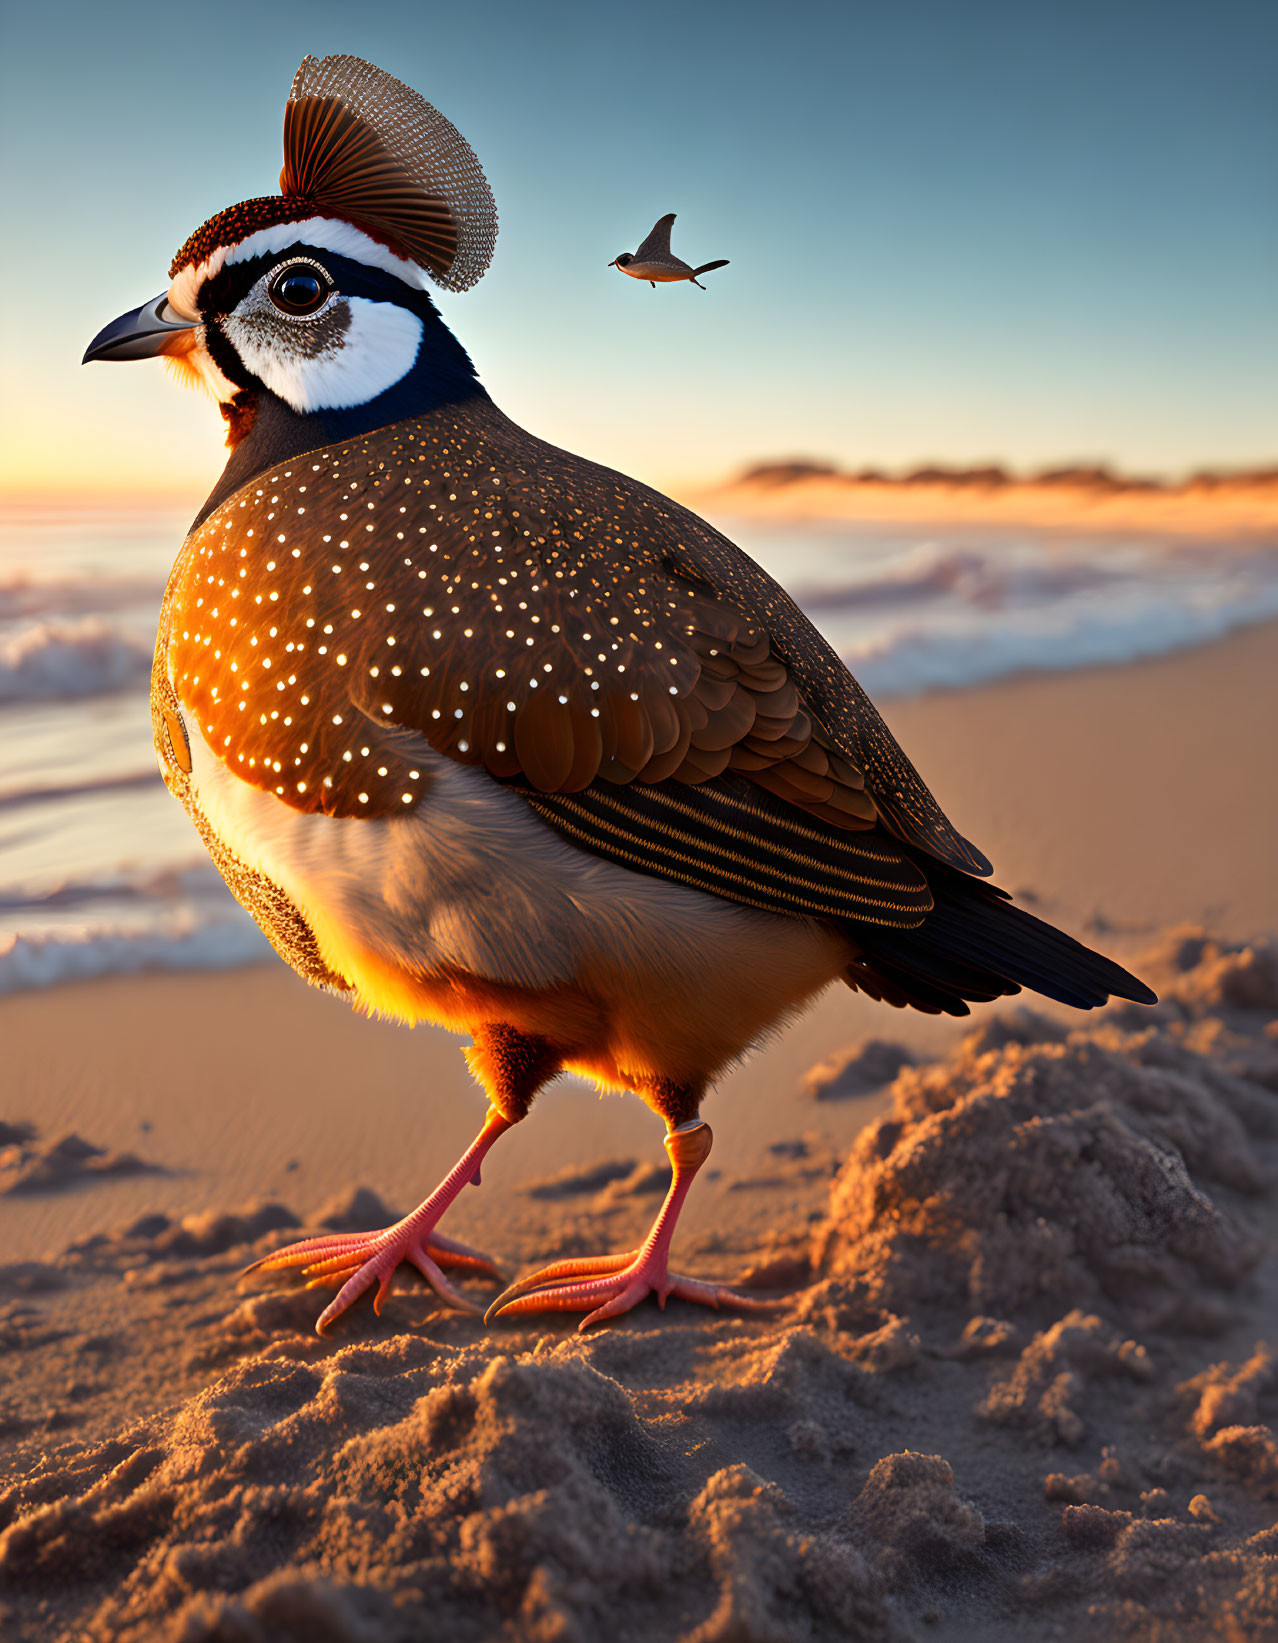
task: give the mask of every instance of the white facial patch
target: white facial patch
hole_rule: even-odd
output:
[[[393,303],[335,294],[315,315],[302,318],[283,315],[273,305],[267,291],[273,271],[263,276],[220,327],[247,369],[271,391],[300,413],[361,406],[390,388],[412,370],[423,336],[423,324],[415,314]]]
[[[198,294],[202,285],[225,266],[281,251],[295,245],[329,250],[366,266],[381,269],[415,289],[427,290],[428,276],[423,268],[397,255],[350,224],[336,219],[316,217],[297,222],[279,224],[254,232],[232,247],[219,247],[200,266],[182,268],[170,286],[168,300],[177,312],[190,319],[199,318]]]

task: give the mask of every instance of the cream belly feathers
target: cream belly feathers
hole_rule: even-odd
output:
[[[190,751],[189,802],[231,855],[282,890],[309,926],[327,968],[347,982],[358,1007],[409,1022],[428,1020],[470,1033],[483,1019],[528,1015],[544,1033],[549,1015],[569,1068],[624,1090],[658,1075],[703,1080],[842,974],[849,944],[812,920],[787,918],[740,906],[591,857],[563,842],[517,797],[478,772],[437,755],[422,738],[404,735],[397,751],[426,777],[425,797],[410,814],[366,820],[300,812],[237,777],[208,745],[188,712],[181,713]]]

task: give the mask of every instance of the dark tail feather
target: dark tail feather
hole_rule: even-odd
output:
[[[864,956],[846,967],[844,980],[856,990],[896,1008],[910,1007],[928,1015],[970,1016],[969,1002],[989,1002],[998,997],[1018,994],[1021,989],[1014,983],[995,982],[992,988],[976,988],[955,980],[942,983],[926,980],[913,971],[891,962],[879,954]]]
[[[713,261],[694,269],[694,277],[719,268],[729,265],[729,259],[722,259]]]
[[[1111,996],[1148,1004],[1157,1003],[1156,995],[1128,971],[1047,923],[1014,906],[990,887],[929,862],[926,869],[936,904],[920,926],[910,930],[857,927],[856,938],[866,962],[898,985],[912,1002],[919,991],[934,1008],[937,996],[975,1000],[1003,995],[1021,986],[1082,1010],[1105,1004]]]

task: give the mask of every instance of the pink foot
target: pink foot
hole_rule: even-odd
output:
[[[712,1133],[703,1120],[691,1120],[669,1132],[664,1141],[674,1169],[670,1189],[642,1248],[620,1255],[561,1261],[514,1283],[493,1302],[484,1318],[487,1323],[499,1315],[517,1315],[541,1311],[588,1310],[588,1316],[577,1326],[580,1333],[595,1323],[626,1313],[649,1294],[654,1292],[662,1309],[671,1294],[699,1304],[755,1312],[772,1310],[778,1303],[739,1296],[729,1289],[668,1272],[668,1256],[675,1224],[691,1183],[712,1148]]]
[[[577,1329],[582,1333],[591,1325],[625,1313],[650,1294],[655,1294],[663,1310],[669,1295],[718,1309],[722,1307],[751,1312],[772,1311],[778,1303],[739,1295],[727,1288],[669,1272],[664,1252],[645,1248],[619,1255],[566,1260],[551,1265],[511,1285],[490,1306],[484,1320],[543,1311],[590,1310]]]
[[[481,1311],[450,1282],[441,1269],[446,1266],[482,1273],[501,1281],[500,1271],[486,1255],[435,1231],[436,1224],[468,1181],[478,1185],[481,1160],[498,1136],[511,1125],[492,1108],[479,1136],[432,1195],[411,1214],[389,1228],[364,1233],[332,1234],[294,1243],[252,1264],[242,1275],[300,1267],[308,1287],[336,1288],[339,1292],[317,1319],[316,1332],[322,1335],[329,1325],[375,1284],[374,1309],[379,1316],[395,1270],[404,1262],[416,1268],[438,1295],[457,1310],[477,1314]]]
[[[336,1288],[338,1293],[321,1314],[315,1326],[319,1335],[375,1283],[377,1287],[373,1305],[379,1316],[395,1270],[404,1262],[416,1268],[435,1292],[457,1310],[477,1314],[482,1310],[466,1298],[446,1277],[441,1267],[462,1268],[500,1279],[499,1269],[482,1253],[425,1228],[411,1215],[390,1228],[365,1233],[339,1234],[302,1241],[279,1250],[248,1267],[243,1275],[301,1267],[307,1288]]]

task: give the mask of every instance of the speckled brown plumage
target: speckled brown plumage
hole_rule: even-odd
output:
[[[968,870],[987,871],[986,861],[951,828],[876,713],[832,651],[773,580],[700,519],[636,482],[535,440],[480,397],[296,459],[263,476],[213,513],[187,541],[167,590],[159,644],[168,674],[213,747],[239,776],[299,809],[341,815],[400,814],[418,803],[423,784],[397,750],[395,726],[421,731],[437,751],[548,793],[581,791],[595,782],[702,782],[729,769],[842,830],[870,828],[880,816],[900,836]]]
[[[351,985],[323,962],[315,937],[303,915],[280,887],[238,858],[210,826],[194,799],[190,779],[191,762],[176,695],[159,665],[159,652],[152,674],[151,704],[153,733],[163,780],[190,816],[216,868],[241,905],[249,912],[280,956],[311,985],[349,994]]]

